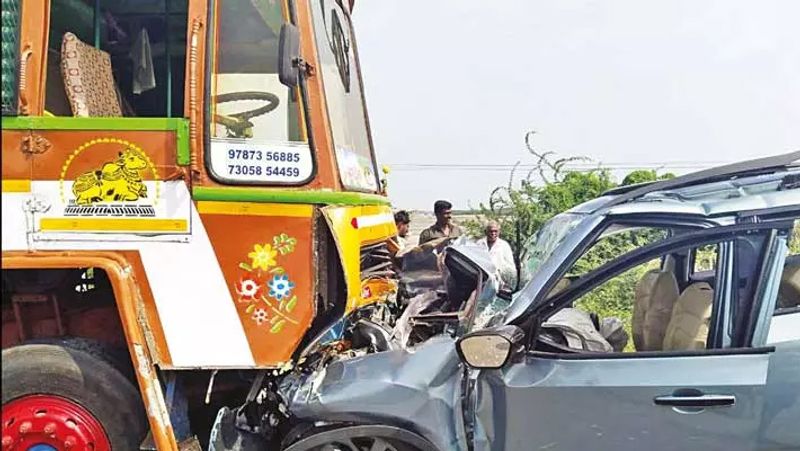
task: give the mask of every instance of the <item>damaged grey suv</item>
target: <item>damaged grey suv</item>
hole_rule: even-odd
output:
[[[281,444],[287,450],[601,450],[800,449],[800,261],[797,224],[800,212],[800,151],[712,169],[650,184],[619,188],[553,218],[541,228],[528,247],[530,258],[523,265],[524,288],[514,294],[502,292],[487,254],[467,246],[450,245],[442,254],[432,253],[434,266],[442,268],[442,279],[413,278],[400,289],[407,299],[390,330],[376,321],[356,320],[373,325],[357,328],[339,323],[307,346],[301,365],[274,387],[288,425]],[[354,331],[349,349],[340,347],[344,329]]]

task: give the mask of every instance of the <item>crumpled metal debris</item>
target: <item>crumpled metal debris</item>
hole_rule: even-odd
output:
[[[392,333],[392,337],[400,346],[404,347],[408,346],[410,336],[414,325],[412,319],[416,316],[429,309],[434,304],[441,301],[441,297],[437,291],[427,291],[414,297],[408,301],[408,304],[400,317],[397,321]]]

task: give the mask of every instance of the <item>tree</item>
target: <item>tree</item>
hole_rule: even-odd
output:
[[[482,236],[484,223],[489,220],[495,220],[500,226],[502,235],[509,243],[513,251],[517,268],[517,289],[520,283],[521,262],[525,262],[528,258],[526,245],[547,220],[579,204],[595,198],[616,185],[609,171],[600,165],[587,171],[569,170],[569,164],[575,162],[586,162],[591,160],[583,156],[559,158],[555,152],[538,150],[533,144],[534,131],[525,134],[525,146],[534,159],[533,167],[525,176],[518,179],[519,161],[512,171],[507,185],[495,188],[491,193],[487,203],[480,203],[478,218],[465,223],[468,232],[474,236]],[[624,184],[640,183],[674,177],[671,173],[660,175],[654,170],[645,170],[631,172],[625,179]]]
[[[676,176],[672,173],[667,173],[660,175],[655,170],[649,169],[643,169],[641,170],[636,170],[628,174],[622,181],[621,185],[625,186],[630,185],[655,181],[672,179]]]
[[[596,197],[614,186],[610,172],[599,167],[586,172],[571,171],[567,169],[568,164],[577,161],[589,161],[584,157],[557,158],[555,152],[538,150],[533,146],[532,139],[535,132],[528,132],[525,137],[525,144],[528,151],[534,158],[534,166],[526,175],[517,182],[518,163],[512,171],[507,185],[495,188],[491,193],[487,204],[481,203],[479,218],[465,223],[469,232],[478,237],[483,233],[483,224],[489,220],[497,221],[501,229],[501,234],[511,245],[515,258],[518,286],[520,279],[520,262],[524,262],[528,256],[525,244],[530,240],[546,221],[557,214],[585,201]],[[536,175],[541,183],[537,184]]]

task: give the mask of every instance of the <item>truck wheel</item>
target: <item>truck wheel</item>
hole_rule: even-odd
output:
[[[74,449],[88,449],[99,451],[138,449],[147,429],[147,422],[139,392],[126,377],[108,363],[84,351],[51,344],[27,344],[2,350],[2,449],[27,450],[34,449],[44,451]]]
[[[41,344],[52,345],[82,351],[98,359],[107,363],[120,372],[135,386],[137,384],[132,365],[130,356],[127,349],[118,348],[97,340],[81,337],[63,336],[59,337],[37,338],[24,341],[24,345]]]

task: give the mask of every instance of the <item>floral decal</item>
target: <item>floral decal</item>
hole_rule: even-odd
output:
[[[259,325],[260,325],[268,320],[268,315],[266,310],[262,308],[260,308],[255,310],[252,316],[252,319]]]
[[[286,255],[293,252],[295,248],[297,241],[295,238],[289,237],[287,234],[283,233],[273,238],[273,243],[276,250],[282,255]]]
[[[295,285],[294,283],[290,281],[286,275],[276,275],[269,283],[269,295],[276,299],[281,300],[288,296],[291,292]]]
[[[249,261],[240,263],[239,268],[245,272],[235,285],[235,291],[238,296],[238,303],[246,304],[245,313],[257,326],[268,327],[271,333],[280,333],[287,323],[295,325],[299,322],[292,317],[292,313],[298,302],[297,296],[292,293],[296,285],[283,267],[279,265],[278,259],[294,252],[297,243],[296,239],[284,233],[272,237],[272,243],[254,244],[252,251],[247,254]]]
[[[258,269],[267,270],[276,265],[275,257],[276,257],[279,251],[274,250],[270,244],[266,244],[262,245],[256,244],[253,251],[248,254],[251,259],[252,263],[251,265],[253,269]]]
[[[257,282],[250,278],[242,278],[239,282],[236,289],[237,293],[240,297],[240,302],[249,302],[255,300],[262,290],[262,286],[257,283]]]

